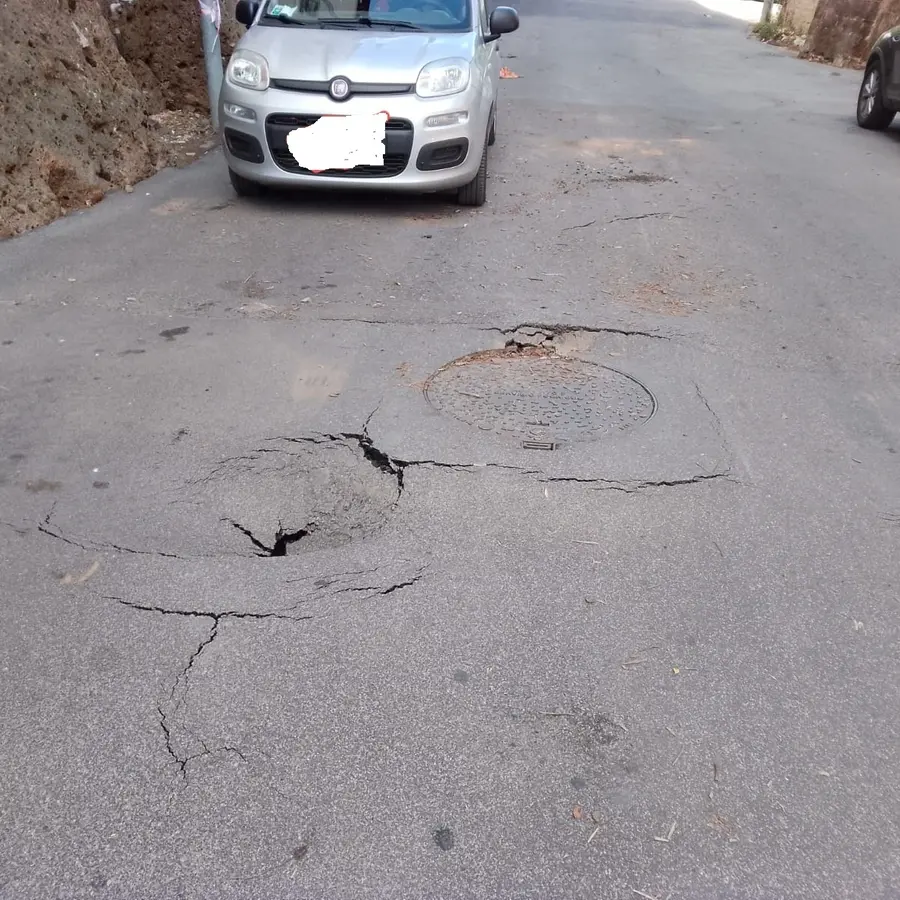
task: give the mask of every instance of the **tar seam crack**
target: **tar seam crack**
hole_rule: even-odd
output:
[[[397,591],[414,585],[420,581],[424,576],[424,567],[417,573],[407,580],[382,587],[372,586],[341,588],[334,592],[336,595],[344,593],[366,593],[365,599],[389,595]]]
[[[133,609],[148,612],[154,612],[165,615],[212,619],[214,624],[225,619],[248,619],[253,620],[276,619],[295,622],[309,620],[313,616],[288,616],[279,612],[263,613],[257,613],[229,610],[215,612],[211,611],[181,610],[142,604],[119,597],[113,596],[104,596],[103,599],[113,601]]]
[[[700,401],[712,417],[715,429],[720,439],[728,450],[730,444],[721,420],[719,416],[712,408],[697,382],[695,380],[694,385],[697,396]]]
[[[188,762],[197,755],[183,754],[179,753],[170,724],[170,718],[174,717],[182,705],[187,691],[190,672],[197,660],[214,641],[218,633],[219,618],[214,618],[209,634],[203,639],[191,655],[185,667],[177,674],[168,698],[168,703],[158,702],[157,707],[160,726],[164,736],[166,750],[169,755],[177,764],[180,777],[185,780],[187,776],[186,770]],[[171,705],[171,710],[166,709],[166,705]],[[178,688],[183,688],[180,693]]]
[[[588,476],[549,476],[538,470],[498,463],[451,463],[428,459],[406,460],[393,457],[376,446],[366,432],[359,434],[350,433],[328,434],[298,438],[287,438],[287,440],[301,442],[309,441],[314,443],[355,441],[373,465],[394,475],[398,481],[398,501],[404,487],[404,474],[406,469],[416,467],[449,469],[470,472],[480,469],[498,469],[534,478],[541,483],[576,483],[591,486],[598,490],[611,490],[628,493],[659,488],[684,486],[717,479],[727,480],[739,484],[730,471],[709,473],[705,472],[697,475],[678,479],[672,479],[620,481]]]
[[[627,493],[633,493],[657,488],[674,487],[696,484],[701,482],[720,479],[739,484],[734,478],[731,472],[720,472],[716,473],[705,473],[680,479],[664,480],[649,480],[617,481],[605,479],[570,477],[563,476],[557,477],[541,477],[539,481],[549,483],[571,482],[583,484],[596,485],[598,490],[612,490]]]
[[[65,536],[52,525],[51,519],[56,507],[55,502],[42,522],[38,524],[38,531],[41,533],[86,551],[101,552],[105,550],[113,550],[119,552],[137,555],[156,556],[178,559],[185,558],[172,553],[152,550],[139,550],[107,542],[80,542]]]
[[[4,526],[12,530],[21,537],[28,536],[30,529],[17,526],[11,523],[3,521],[5,522],[0,522],[0,525]]]
[[[635,221],[650,218],[684,219],[688,217],[668,212],[652,212],[643,214],[630,216],[618,217],[608,220],[607,224],[611,224],[616,222]]]
[[[537,323],[526,322],[513,327],[486,327],[478,329],[484,331],[495,331],[506,336],[511,336],[522,330],[531,329],[546,334],[544,340],[552,343],[554,338],[570,334],[582,332],[596,334],[606,333],[631,337],[643,337],[661,340],[670,340],[670,336],[651,332],[629,329],[610,327],[578,326],[572,325]]]

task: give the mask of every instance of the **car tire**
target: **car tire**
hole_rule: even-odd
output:
[[[484,205],[486,201],[488,141],[486,139],[481,160],[477,174],[473,180],[459,189],[457,195],[457,201],[460,206],[479,207]]]
[[[488,137],[488,146],[494,146],[496,142],[496,108],[492,114],[491,122]]]
[[[859,126],[865,129],[881,131],[887,129],[897,114],[884,106],[883,83],[880,61],[872,60],[866,68],[858,96],[857,109],[857,121]]]
[[[259,197],[265,192],[265,188],[258,183],[250,180],[240,175],[229,168],[229,175],[232,186],[235,192],[239,197],[248,198]]]

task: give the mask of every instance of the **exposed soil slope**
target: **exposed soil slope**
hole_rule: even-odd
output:
[[[130,186],[173,160],[172,122],[189,123],[187,130],[195,136],[206,129],[196,121],[208,109],[200,37],[199,14],[196,0],[121,0],[111,3],[94,0],[0,0],[0,118],[4,126],[0,135],[0,237],[8,237],[99,201],[108,190]],[[223,50],[227,53],[237,33],[229,3],[224,4]],[[163,115],[168,110],[184,111],[174,117]]]

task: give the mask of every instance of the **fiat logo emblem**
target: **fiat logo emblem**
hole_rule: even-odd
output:
[[[329,92],[332,98],[336,100],[344,100],[349,96],[350,90],[350,85],[348,80],[339,76],[332,81],[329,88]]]

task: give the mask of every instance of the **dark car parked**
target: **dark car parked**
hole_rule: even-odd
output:
[[[872,130],[884,130],[890,125],[900,108],[900,25],[881,35],[873,47],[868,60],[859,94],[857,106],[857,121],[861,127]]]

